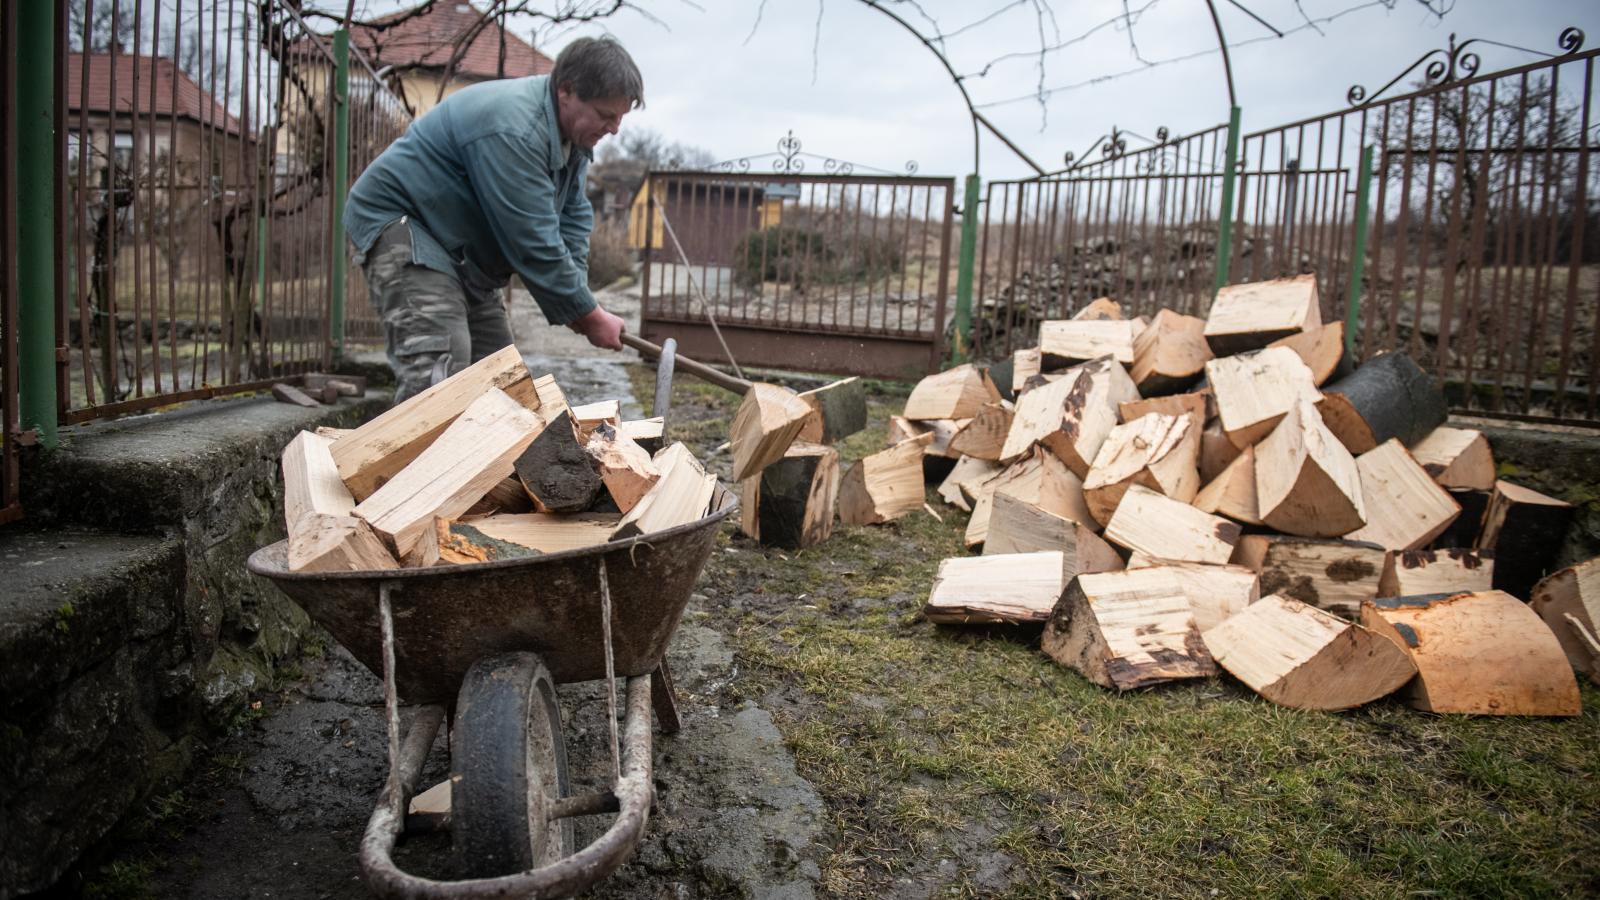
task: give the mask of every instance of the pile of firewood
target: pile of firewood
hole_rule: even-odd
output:
[[[290,571],[333,572],[483,562],[592,546],[693,521],[707,514],[717,481],[681,442],[664,447],[661,419],[622,422],[616,400],[570,408],[553,376],[532,377],[515,348],[508,346],[351,431],[300,432],[282,455]]]
[[[1038,345],[989,370],[964,365],[922,380],[890,427],[892,447],[863,461],[872,508],[882,520],[918,509],[924,458],[954,461],[938,490],[946,501],[970,511],[965,543],[982,554],[945,560],[923,612],[936,622],[1043,622],[1043,652],[1101,685],[1120,690],[1225,670],[1270,700],[1298,708],[1349,709],[1402,689],[1413,706],[1441,712],[1575,716],[1580,702],[1572,667],[1600,675],[1600,560],[1535,583],[1552,563],[1573,510],[1566,503],[1498,479],[1490,446],[1482,432],[1448,426],[1440,386],[1403,354],[1379,355],[1352,371],[1345,360],[1342,323],[1322,323],[1313,276],[1223,288],[1205,320],[1163,310],[1151,320],[1125,319],[1115,301],[1100,299],[1069,320],[1043,322]]]

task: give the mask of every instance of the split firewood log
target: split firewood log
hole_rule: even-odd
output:
[[[846,524],[880,524],[922,509],[925,503],[923,468],[922,461],[925,447],[933,441],[933,433],[927,432],[864,458],[843,475],[839,488],[838,505],[840,520]]]
[[[1460,513],[1460,508],[1445,490],[1437,485],[1397,439],[1391,439],[1356,459],[1367,523],[1347,535],[1348,539],[1374,542],[1390,550],[1419,550],[1434,540]]]
[[[1041,367],[1042,363],[1039,347],[1014,350],[1011,383],[1012,401],[1022,394],[1029,380],[1041,374]]]
[[[1285,347],[1294,351],[1312,372],[1314,383],[1319,387],[1338,374],[1346,375],[1353,370],[1344,351],[1345,323],[1336,320],[1311,330],[1298,333],[1272,342],[1268,347]]]
[[[962,427],[949,442],[948,450],[958,458],[963,456],[992,461],[999,461],[1015,412],[1010,404],[1003,401],[999,403],[988,403],[981,407],[977,414]]]
[[[1063,596],[1048,618],[1040,647],[1052,659],[1075,670],[1100,686],[1123,690],[1180,678],[1205,677],[1218,671],[1197,626],[1185,586],[1160,568],[1080,575],[1070,581]]]
[[[826,540],[832,533],[839,491],[839,453],[826,445],[797,441],[786,452],[783,458],[765,468],[760,475],[746,481],[741,499],[741,531],[764,545],[800,549],[816,545]]]
[[[1492,491],[1496,480],[1496,470],[1492,450],[1482,431],[1441,426],[1436,428],[1410,450],[1414,458],[1441,487],[1453,490]]]
[[[456,519],[500,481],[512,473],[515,461],[544,428],[544,420],[502,390],[490,388],[464,409],[413,461],[354,508],[354,515],[366,520],[400,559],[406,557],[422,533],[432,529],[433,518]]]
[[[520,546],[539,553],[552,553],[606,544],[620,523],[621,514],[589,512],[573,514],[528,513],[516,514],[500,514],[450,523],[452,531],[458,531],[460,525],[469,525],[479,533],[495,541]]]
[[[500,513],[522,513],[534,511],[535,505],[519,478],[514,474],[497,483],[476,503],[463,514],[463,518],[475,516],[485,516]]]
[[[1433,548],[1474,548],[1478,543],[1491,497],[1492,491],[1450,489],[1448,493],[1461,508],[1461,513],[1434,541]]]
[[[317,407],[322,405],[319,400],[310,396],[296,386],[285,383],[276,383],[271,386],[271,394],[276,401],[304,407]]]
[[[1125,424],[1152,412],[1168,415],[1182,415],[1192,418],[1197,429],[1202,428],[1215,417],[1215,403],[1212,391],[1208,387],[1198,391],[1142,399],[1119,404],[1119,420]]]
[[[919,420],[972,418],[984,403],[998,402],[1001,398],[997,390],[984,371],[972,364],[964,364],[924,378],[917,384],[908,398],[902,414],[908,419]]]
[[[1572,505],[1534,490],[1501,480],[1497,482],[1485,513],[1476,548],[1493,550],[1495,557],[1494,587],[1518,597],[1528,597],[1534,585],[1551,570],[1562,545],[1574,513]]]
[[[1279,531],[1303,537],[1335,537],[1350,533],[1368,523],[1357,463],[1324,425],[1314,405],[1304,402],[1291,408],[1280,424],[1254,448],[1258,511],[1264,524]]]
[[[1199,469],[1202,482],[1206,483],[1215,479],[1242,454],[1242,449],[1229,440],[1218,419],[1212,419],[1201,431],[1199,459]]]
[[[1277,704],[1299,709],[1336,710],[1358,707],[1393,693],[1415,677],[1417,669],[1402,649],[1379,634],[1293,598],[1272,594],[1249,606],[1205,634],[1205,641],[1219,665],[1266,699]]]
[[[1100,297],[1090,302],[1071,316],[1072,320],[1119,320],[1124,318],[1122,306],[1114,299],[1107,297]]]
[[[1262,591],[1298,600],[1351,621],[1359,619],[1361,604],[1381,595],[1380,586],[1388,554],[1379,545],[1354,541],[1313,539],[1274,535],[1243,535],[1233,558],[1235,562],[1259,574]]]
[[[1240,525],[1225,519],[1207,514],[1182,501],[1172,499],[1140,485],[1133,485],[1128,488],[1106,526],[1104,537],[1112,543],[1153,558],[1221,564],[1229,561],[1240,535]]]
[[[1132,321],[1091,319],[1087,320],[1048,320],[1040,323],[1039,347],[1042,369],[1048,371],[1108,356],[1125,366],[1133,365],[1134,359],[1134,337],[1137,326]]]
[[[651,455],[612,425],[602,421],[595,424],[583,448],[620,513],[627,514],[655,484],[660,477]]]
[[[1011,554],[1058,550],[1062,555],[1067,578],[1079,574],[1123,569],[1124,563],[1116,551],[1090,528],[1071,519],[1008,492],[993,493],[988,530],[983,545],[983,555]]]
[[[578,439],[570,410],[564,409],[548,424],[513,463],[513,469],[526,494],[541,512],[577,512],[589,509],[606,487],[592,458]]]
[[[1042,448],[1035,448],[1030,454],[979,485],[965,534],[966,545],[971,549],[986,541],[995,495],[1000,492],[1009,493],[1056,514],[1092,528],[1096,525],[1083,497],[1082,482],[1055,456]]]
[[[596,427],[602,424],[608,425],[615,429],[621,423],[621,406],[620,401],[613,399],[576,406],[569,409],[579,443],[585,443]]]
[[[717,476],[706,472],[700,462],[682,442],[675,442],[652,458],[660,477],[649,491],[620,520],[610,539],[617,540],[664,530],[696,521],[705,516],[716,489]]]
[[[755,382],[745,394],[736,413],[730,429],[730,448],[733,458],[733,479],[742,481],[756,475],[767,465],[780,459],[802,429],[813,409],[792,391],[777,385]]]
[[[1204,334],[1215,356],[1223,357],[1261,348],[1280,338],[1321,327],[1321,316],[1315,275],[1303,275],[1267,281],[1224,286],[1217,293],[1207,317]]]
[[[1405,353],[1391,352],[1367,360],[1351,374],[1326,387],[1321,405],[1329,426],[1352,453],[1362,453],[1390,439],[1398,439],[1408,447],[1417,443],[1446,420],[1447,410],[1442,388],[1437,380],[1422,370]]]
[[[564,392],[551,374],[534,377],[532,383],[533,399],[522,401],[532,409],[536,409],[546,421],[551,420],[561,412],[570,410]],[[513,392],[514,397],[522,398]]]
[[[911,420],[904,417],[891,415],[886,436],[886,444],[891,447],[911,438],[928,433],[933,438],[924,445],[924,455],[938,458],[957,459],[961,454],[952,449],[951,444],[958,434],[967,427],[971,420]]]
[[[922,614],[929,621],[943,624],[1020,623],[1043,622],[1059,600],[1065,583],[1063,556],[1058,550],[1037,552],[948,558],[941,562]]]
[[[619,422],[617,427],[618,433],[632,440],[652,456],[664,448],[665,428],[664,418],[658,416],[644,419]]]
[[[472,521],[436,519],[433,544],[437,562],[445,564],[465,564],[527,557],[538,555],[538,551],[519,543],[503,540],[492,536],[479,529],[478,522],[488,518]],[[602,533],[594,543],[604,543],[606,535]]]
[[[1415,596],[1440,593],[1450,594],[1491,590],[1494,565],[1493,551],[1452,548],[1441,550],[1401,550],[1388,552],[1377,597]]]
[[[1558,640],[1542,619],[1525,603],[1502,591],[1487,591],[1379,599],[1363,606],[1362,622],[1408,652],[1418,673],[1405,695],[1411,706],[1432,712],[1497,715],[1576,716],[1582,709],[1576,679]]]
[[[946,478],[942,480],[937,489],[940,496],[944,501],[970,513],[979,494],[981,485],[1002,471],[1003,467],[996,462],[967,456],[958,460]]]
[[[340,478],[329,448],[332,441],[309,432],[300,432],[286,447],[281,458],[284,481],[284,508],[288,542],[288,564],[291,571],[319,572],[354,571],[395,568],[399,564],[366,522],[353,516],[354,500]]]
[[[466,408],[491,388],[499,389],[530,410],[539,410],[542,400],[517,348],[509,345],[460,372],[406,400],[334,442],[331,451],[342,478],[358,503],[365,500],[385,481],[407,466],[455,420]]]
[[[833,444],[866,428],[867,408],[865,390],[859,378],[851,377],[798,394],[800,398],[814,411],[807,419],[796,439],[810,443]]]
[[[1223,430],[1234,445],[1240,448],[1256,443],[1272,431],[1290,409],[1301,403],[1317,403],[1322,397],[1315,387],[1311,371],[1291,349],[1276,347],[1209,361],[1205,365],[1208,383],[1213,392]]]
[[[1026,392],[1019,396],[1012,425],[1001,453],[1002,463],[1020,458],[1033,444],[1042,444],[1059,457],[1080,478],[1087,476],[1090,464],[1105,438],[1116,424],[1118,404],[1138,398],[1137,389],[1121,365],[1111,358],[1101,358],[1066,371],[1060,380]]]
[[[1600,684],[1600,622],[1600,557],[1559,571],[1540,581],[1533,591],[1530,606],[1552,630],[1572,667],[1588,676],[1591,681]]]
[[[1152,413],[1132,422],[1115,426],[1102,444],[1083,483],[1085,495],[1090,511],[1099,523],[1108,522],[1129,486],[1138,484],[1185,503],[1194,499],[1199,489],[1198,457],[1199,435],[1191,419]]]
[[[1134,343],[1134,359],[1129,374],[1144,397],[1179,391],[1192,382],[1202,373],[1212,354],[1204,336],[1205,321],[1198,318],[1182,315],[1167,309],[1161,309],[1147,328],[1140,333]]]
[[[1236,459],[1197,493],[1192,502],[1194,506],[1204,512],[1223,516],[1243,524],[1262,525],[1256,491],[1255,450],[1253,446],[1244,449]]]

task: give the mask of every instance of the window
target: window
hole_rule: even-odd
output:
[[[115,167],[119,170],[126,171],[130,168],[135,136],[130,132],[116,132],[113,137],[113,149],[112,156]]]

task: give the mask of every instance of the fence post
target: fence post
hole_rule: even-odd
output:
[[[979,174],[974,173],[967,176],[965,184],[965,197],[962,209],[962,226],[956,290],[956,307],[954,321],[954,333],[950,350],[952,363],[961,363],[966,359],[970,346],[972,311],[972,298],[977,240],[979,225],[977,211],[979,200],[981,181]]]
[[[22,224],[15,235],[18,297],[19,428],[36,430],[41,444],[53,448],[58,443],[55,346],[56,194],[54,158],[58,139],[54,126],[54,54],[57,48],[54,27],[56,0],[31,0],[17,5],[16,97],[8,99],[15,103],[17,150],[17,221]]]
[[[1373,168],[1374,146],[1368,145],[1362,148],[1357,176],[1354,239],[1344,338],[1345,353],[1353,358],[1355,338],[1359,317],[1368,237],[1369,203]]]
[[[333,48],[335,68],[334,100],[333,217],[331,232],[331,257],[330,350],[334,359],[342,357],[344,346],[347,250],[343,219],[349,175],[349,30],[342,28],[334,32]]]
[[[1241,110],[1238,106],[1233,106],[1230,111],[1222,192],[1217,247],[1217,260],[1214,292],[1228,284],[1231,262],[1234,196],[1240,133]]]

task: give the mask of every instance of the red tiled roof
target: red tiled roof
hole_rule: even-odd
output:
[[[153,112],[159,116],[175,116],[222,129],[231,134],[240,134],[242,124],[168,58],[119,54],[115,58],[116,113],[129,114],[135,111],[134,80],[137,70],[138,82],[137,109],[141,118]],[[110,54],[69,53],[67,63],[67,99],[69,115],[76,114],[84,107],[83,85],[86,73],[88,87],[87,112],[112,113],[111,95],[113,67]]]
[[[468,3],[457,0],[437,0],[431,9],[386,30],[374,27],[407,15],[404,11],[385,16],[366,25],[354,24],[351,28],[351,40],[368,58],[374,68],[418,66],[443,68],[449,63],[456,39],[477,24],[482,13]],[[494,78],[498,76],[501,35],[505,38],[504,76],[513,77],[546,74],[553,68],[553,60],[491,20],[475,37],[457,64],[456,74],[481,78]]]

